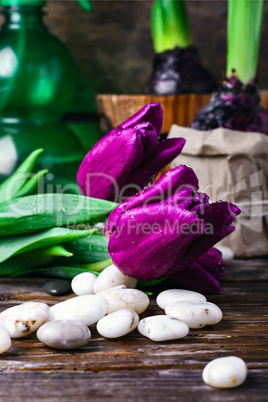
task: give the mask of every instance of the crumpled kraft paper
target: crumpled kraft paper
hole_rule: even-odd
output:
[[[190,128],[173,125],[167,138],[175,138],[182,137],[186,139],[186,144],[181,154],[172,162],[171,167],[183,164],[193,168],[199,180],[199,191],[207,193],[212,201],[230,201],[237,205],[242,211],[234,223],[236,230],[230,235],[221,241],[221,244],[230,247],[237,258],[247,258],[268,255],[268,136],[260,133],[248,133],[221,128],[208,131],[200,131]]]

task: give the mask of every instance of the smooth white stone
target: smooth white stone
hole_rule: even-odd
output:
[[[208,363],[203,370],[202,375],[203,380],[206,384],[216,388],[231,388],[236,387],[242,384],[245,380],[247,376],[247,367],[245,363],[241,358],[234,356],[230,356],[224,357],[217,358]]]
[[[141,320],[138,325],[138,331],[144,336],[149,338],[154,341],[166,341],[175,339],[179,339],[188,335],[189,329],[188,325],[184,322],[175,318],[170,317],[165,315],[158,315],[154,316],[148,317]]]
[[[117,338],[125,335],[134,330],[137,326],[139,322],[139,316],[134,310],[130,309],[122,309],[124,310],[119,310],[112,313],[104,317],[98,321],[97,326],[97,330],[99,334],[107,338]]]
[[[180,289],[169,289],[159,293],[159,294],[156,299],[156,302],[160,308],[165,309],[167,305],[167,304],[172,303],[178,301],[200,301],[202,302],[207,300],[205,296],[197,292],[188,290]]]
[[[97,322],[101,318],[107,314],[108,308],[108,304],[105,298],[98,295],[83,295],[81,296],[77,296],[56,304],[50,308],[50,312],[49,316],[48,321],[63,320],[76,320],[81,322],[88,326],[89,326]]]
[[[233,261],[234,257],[234,253],[233,253],[232,249],[226,246],[216,245],[215,248],[219,250],[222,254],[222,258],[224,262],[224,263],[229,264]]]
[[[11,346],[11,339],[8,330],[2,325],[0,325],[0,354],[1,354],[8,350]]]
[[[107,289],[104,291],[99,293],[102,293],[112,290],[112,291],[120,289],[126,289],[126,286],[124,285],[118,285],[118,286],[108,289]]]
[[[97,278],[94,284],[94,289],[95,293],[99,293],[105,290],[122,285],[126,285],[126,288],[135,288],[137,283],[137,279],[132,278],[123,274],[118,268],[113,265],[109,266],[103,270]]]
[[[74,277],[71,283],[71,287],[74,293],[79,296],[82,295],[87,295],[94,294],[94,284],[97,278],[94,274],[88,272],[84,272],[84,273],[79,274]]]
[[[74,320],[60,320],[56,321],[47,322],[38,329],[36,334],[39,341],[52,348],[59,349],[64,349],[66,350],[79,348],[87,344],[91,338],[91,333],[87,326],[81,322]]]
[[[125,308],[133,309],[136,313],[140,314],[146,310],[148,306],[150,301],[148,296],[143,292],[139,290],[135,289],[130,289],[123,287],[117,286],[119,287],[109,289],[98,294],[100,296],[104,297],[107,301],[109,306],[108,310],[108,314],[118,310],[127,309]]]
[[[211,325],[216,324],[221,321],[223,315],[221,309],[216,305],[212,303],[208,302],[195,302],[191,301],[185,302],[182,301],[180,302],[169,303],[165,309],[165,313],[169,316],[179,319],[187,323],[188,327],[194,329],[203,327],[207,325]]]
[[[49,306],[44,303],[36,302],[26,302],[16,306],[12,307],[5,310],[0,314],[0,324],[3,324],[8,331],[11,338],[18,338],[26,336],[32,333],[38,329],[47,319],[49,315]]]

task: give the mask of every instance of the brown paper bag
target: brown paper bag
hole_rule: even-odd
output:
[[[221,244],[230,247],[238,258],[252,257],[268,255],[268,136],[260,133],[247,133],[220,128],[209,131],[199,131],[194,129],[172,125],[168,138],[182,137],[186,139],[186,144],[181,154],[172,162],[171,167],[183,164],[193,168],[199,180],[199,190],[208,194],[211,201],[230,201],[237,205],[242,211],[234,223],[236,230],[229,236],[221,241]]]

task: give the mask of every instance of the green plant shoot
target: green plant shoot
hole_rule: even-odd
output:
[[[191,38],[189,21],[187,13],[185,1],[183,0],[155,0],[152,6],[151,19],[151,30],[154,49],[157,54],[165,51],[174,49],[175,47],[184,48],[191,46]]]
[[[232,70],[235,70],[237,77],[246,85],[250,80],[256,76],[257,67],[262,25],[264,9],[264,0],[228,0],[228,17],[227,56],[227,77],[230,77]]]

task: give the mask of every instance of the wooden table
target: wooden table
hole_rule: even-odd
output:
[[[226,275],[222,283],[222,295],[208,296],[208,300],[215,303],[222,309],[224,318],[219,324],[198,330],[191,330],[188,336],[182,340],[157,343],[141,336],[136,330],[127,336],[114,340],[105,340],[92,327],[92,340],[87,346],[75,351],[64,352],[51,349],[41,344],[34,335],[18,340],[13,340],[11,348],[0,356],[0,401],[84,401],[88,400],[145,401],[218,401],[222,402],[231,401],[268,401],[268,259],[254,259],[236,261],[226,269]],[[245,383],[237,388],[226,390],[216,390],[204,384],[201,374],[204,365],[216,357],[234,355],[244,359],[248,367],[248,376]],[[0,278],[0,310],[27,301],[36,301],[45,302],[50,305],[70,297],[66,296],[58,298],[47,295],[42,288],[48,278]],[[154,302],[159,289],[151,298],[150,306],[143,316],[162,312]]]

